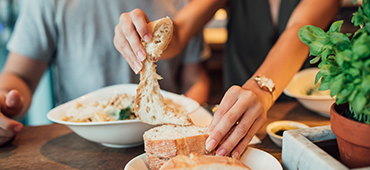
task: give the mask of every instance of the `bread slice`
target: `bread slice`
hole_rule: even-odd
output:
[[[146,123],[154,125],[163,124],[191,125],[192,123],[191,119],[187,115],[175,113],[174,109],[167,106],[164,103],[163,97],[160,92],[160,88],[157,80],[162,78],[156,72],[156,67],[155,63],[162,53],[167,47],[171,39],[173,30],[173,24],[171,20],[167,17],[155,21],[148,24],[149,28],[152,30],[153,38],[151,42],[147,43],[143,42],[143,44],[147,52],[147,58],[143,63],[143,67],[140,74],[140,82],[137,91],[135,99],[134,110],[136,116],[142,121]]]
[[[175,156],[177,157],[172,158],[163,165],[160,169],[161,170],[227,170],[250,170],[250,168],[241,162],[239,160],[224,156],[220,156],[200,155],[195,153],[191,153],[190,156],[181,155]]]
[[[214,154],[208,152],[205,147],[206,141],[209,135],[206,132],[208,127],[204,127],[193,125],[189,126],[169,125],[165,125],[153,128],[144,133],[143,137],[144,139],[144,145],[146,153],[149,153],[161,158],[170,158],[174,157],[178,155],[188,155],[193,152],[200,154]]]
[[[161,158],[149,153],[146,153],[146,158],[148,166],[151,170],[158,170],[163,166],[165,162],[166,162],[171,158]]]

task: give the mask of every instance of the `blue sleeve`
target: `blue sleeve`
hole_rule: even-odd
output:
[[[51,0],[25,0],[27,1],[22,1],[23,3],[20,10],[21,10],[15,26],[14,31],[7,45],[7,50],[13,52],[38,60],[50,61],[54,55],[56,51],[57,34],[57,30],[55,26],[54,17],[55,17],[53,1]]]

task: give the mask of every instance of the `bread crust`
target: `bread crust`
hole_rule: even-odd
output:
[[[204,155],[206,154],[210,154],[206,149],[205,147],[206,141],[209,135],[207,134],[200,134],[202,135],[191,136],[177,139],[159,140],[151,140],[149,139],[144,136],[144,143],[145,151],[152,154],[157,156],[166,158],[170,158],[174,157],[178,155],[190,155],[190,153],[196,153]]]
[[[241,162],[239,160],[224,156],[218,156],[200,155],[195,153],[191,153],[190,156],[188,156],[180,155],[170,159],[169,161],[166,161],[160,169],[161,170],[179,170],[206,169],[229,169],[234,170],[232,169],[239,170],[250,170],[250,168]]]
[[[136,116],[142,121],[146,123],[154,125],[163,124],[167,124],[190,125],[194,123],[191,120],[187,115],[183,114],[175,114],[175,110],[165,105],[164,102],[163,96],[161,95],[158,80],[163,78],[156,73],[156,67],[155,63],[162,53],[167,47],[171,40],[172,36],[173,28],[173,24],[171,20],[167,17],[155,21],[148,24],[148,26],[151,30],[153,39],[150,43],[145,43],[143,40],[143,44],[147,52],[147,57],[143,63],[143,67],[140,73],[140,82],[137,91],[135,99],[134,110]]]
[[[170,159],[163,159],[162,157],[162,159],[151,154],[147,153],[146,154],[147,163],[150,169],[153,170],[158,170],[162,167],[164,163],[168,161]]]

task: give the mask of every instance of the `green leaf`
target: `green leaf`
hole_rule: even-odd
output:
[[[370,4],[368,3],[363,3],[363,13],[368,17],[370,17]]]
[[[329,83],[331,79],[331,77],[329,76],[325,76],[327,77],[321,77],[321,83],[318,89],[320,91],[324,91],[329,89]]]
[[[364,67],[367,72],[370,72],[370,59],[367,59],[364,63]]]
[[[306,44],[307,45],[309,45],[317,39],[320,38],[326,39],[326,33],[320,28],[315,26],[309,25],[305,25],[307,26],[303,26],[298,32],[298,35],[302,42]]]
[[[347,43],[350,44],[350,40],[346,35],[342,33],[334,32],[335,33],[331,33],[329,34],[330,38],[330,42],[333,44],[343,43]]]
[[[362,111],[367,101],[367,100],[364,94],[360,93],[358,93],[355,98],[351,105],[353,106],[355,112],[358,113],[362,113]]]
[[[353,44],[352,51],[356,54],[361,58],[365,58],[369,56],[370,54],[370,50],[369,46],[370,42],[370,37],[365,31]]]
[[[310,49],[310,55],[316,56],[321,55],[321,53],[325,50],[324,46],[325,45],[317,41],[314,41],[309,45]]]
[[[320,69],[321,69],[321,73],[324,75],[329,75],[333,76],[334,74],[334,76],[340,73],[341,73],[341,69],[338,67],[334,65],[328,64],[323,65]]]
[[[360,69],[361,71],[363,69],[364,63],[363,61],[359,60],[357,61],[352,61],[351,65],[355,68],[359,70],[357,71],[359,72]]]
[[[370,90],[370,75],[368,75],[364,77],[361,84],[361,88],[363,93],[368,94],[369,94]]]
[[[340,52],[336,54],[336,58],[337,62],[340,67],[343,67],[345,61],[346,62],[350,62],[351,58],[349,57],[352,56],[352,51],[350,50],[346,50],[341,52]]]
[[[351,94],[354,89],[354,85],[351,83],[347,83],[344,88],[340,91],[336,97],[336,103],[339,104],[343,104],[348,102],[348,99],[347,99],[350,94]]]
[[[338,20],[340,21],[337,21],[333,23],[332,24],[330,27],[328,32],[332,33],[336,32],[340,32],[340,30],[344,21],[342,20]]]
[[[344,73],[337,75],[333,80],[332,78],[332,82],[330,84],[330,96],[333,97],[339,92],[342,90],[343,85],[345,78],[345,77]]]
[[[320,61],[321,56],[320,58],[320,56],[318,56],[314,57],[314,58],[310,60],[310,64],[315,64],[319,61]]]
[[[358,29],[354,34],[352,38],[352,42],[353,41],[357,39],[359,38],[357,37],[360,37],[364,31],[364,29]]]
[[[360,84],[362,82],[361,79],[362,78],[355,78],[353,82],[355,84]]]
[[[365,28],[366,31],[370,33],[370,23],[367,23],[364,28]]]
[[[315,78],[315,84],[317,84],[321,77],[322,77],[321,72],[320,70],[316,75]]]
[[[360,76],[360,71],[359,70],[354,68],[351,68],[347,70],[347,74],[351,75],[352,77],[356,77]]]
[[[358,11],[354,13],[352,18],[351,21],[352,22],[354,26],[359,26],[363,24],[366,18],[366,17],[363,13],[363,11],[361,7],[359,5]]]
[[[359,90],[357,88],[352,92],[354,93],[350,93],[352,94],[348,97],[348,101],[352,103],[354,101],[355,97],[357,94]]]

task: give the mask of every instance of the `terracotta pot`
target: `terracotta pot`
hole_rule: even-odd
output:
[[[334,103],[331,107],[330,114],[331,128],[333,132],[337,137],[337,141],[342,163],[351,168],[365,167],[370,166],[370,125],[368,124],[358,122],[345,117],[337,113],[343,113],[348,106],[349,105],[337,105]]]

